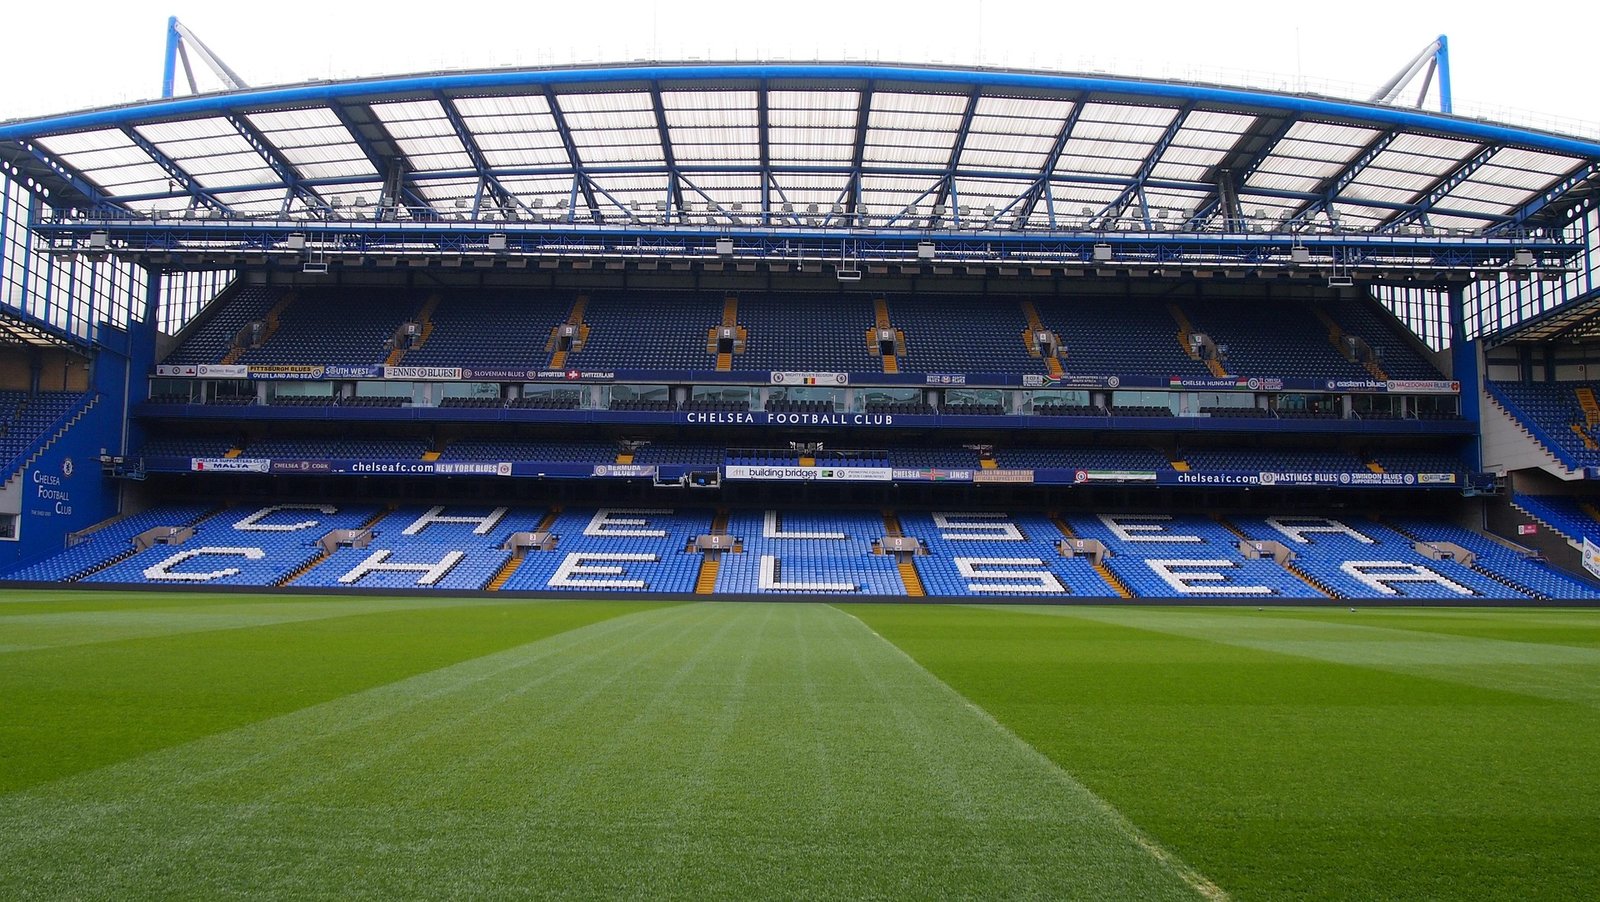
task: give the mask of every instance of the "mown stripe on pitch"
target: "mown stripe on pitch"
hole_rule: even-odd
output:
[[[0,895],[23,885],[56,895],[561,895],[744,896],[1030,895],[1058,898],[1193,898],[1196,892],[1047,761],[1006,734],[857,621],[828,606],[706,603],[623,616],[1,799],[0,857],[17,865],[0,873]]]
[[[1344,623],[1295,616],[1276,611],[1169,609],[1156,610],[1112,607],[1073,607],[1007,606],[1007,610],[1051,616],[1071,617],[1212,642],[1242,648],[1406,675],[1600,709],[1600,649],[1546,642],[1527,642],[1385,627],[1382,616],[1359,608],[1354,614],[1341,609],[1350,620]],[[1501,616],[1514,619],[1519,614],[1507,610]],[[1600,623],[1600,611],[1589,616]]]

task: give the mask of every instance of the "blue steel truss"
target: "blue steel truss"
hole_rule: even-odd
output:
[[[226,116],[266,159],[279,181],[198,188],[183,159],[151,152],[174,181],[173,191],[117,194],[96,188],[94,166],[74,167],[72,153],[49,155],[66,163],[54,180],[59,204],[89,208],[108,203],[130,212],[152,202],[187,196],[216,209],[215,197],[271,191],[312,219],[328,206],[327,197],[357,177],[306,178],[247,125],[245,115],[269,109],[330,109],[384,180],[401,166],[400,195],[389,203],[426,208],[422,185],[431,180],[475,180],[497,209],[530,210],[529,200],[507,186],[507,180],[558,176],[571,182],[566,212],[571,221],[607,221],[617,198],[604,199],[593,177],[651,176],[667,186],[657,201],[674,217],[682,210],[684,179],[703,174],[752,175],[759,179],[762,216],[751,221],[770,226],[774,175],[843,175],[848,187],[840,202],[851,215],[875,198],[863,195],[863,176],[917,176],[938,187],[921,199],[948,208],[957,183],[970,179],[1011,188],[1008,197],[993,197],[987,225],[1022,230],[1060,227],[1062,189],[1071,184],[1114,187],[1113,202],[1096,202],[1098,221],[1120,220],[1150,189],[1183,192],[1202,199],[1179,214],[1194,229],[1224,230],[1231,211],[1221,209],[1218,181],[1226,168],[1237,186],[1245,185],[1297,124],[1325,122],[1374,129],[1381,137],[1352,153],[1352,162],[1310,191],[1252,186],[1250,194],[1284,202],[1294,223],[1338,205],[1367,212],[1373,231],[1392,231],[1447,216],[1460,228],[1516,230],[1531,222],[1546,226],[1552,199],[1593,181],[1600,143],[1392,106],[1201,85],[1088,76],[904,66],[713,64],[452,73],[261,89],[179,98],[0,125],[0,154],[15,161],[36,141],[48,149],[53,137],[107,128],[119,129],[144,150],[154,150],[136,131],[145,122]],[[661,100],[664,90],[717,92],[729,88],[753,92],[759,149],[739,156],[754,163],[683,165],[673,146]],[[643,89],[651,97],[662,162],[645,165],[586,162],[563,112],[562,97],[572,92],[602,92]],[[950,137],[951,154],[941,166],[873,164],[865,160],[875,99],[883,92],[964,97],[965,107]],[[980,98],[1065,100],[1072,107],[1043,163],[1027,168],[965,165],[960,161]],[[492,167],[454,99],[497,95],[542,95],[567,157],[558,165]],[[848,161],[774,161],[769,144],[771,90],[851,92],[859,100]],[[1161,137],[1146,141],[1138,167],[1130,174],[1061,170],[1057,163],[1087,105],[1163,107],[1175,111]],[[1403,135],[1471,143],[1478,153],[1409,202],[1347,195],[1347,189],[1388,145]],[[377,100],[437,100],[472,164],[466,170],[424,171],[408,165],[375,116],[350,114]],[[1156,178],[1159,162],[1192,109],[1245,113],[1270,126],[1240,132],[1236,147],[1254,146],[1249,152],[1231,154],[1201,176]],[[1494,152],[1509,146],[1561,157],[1564,171],[1536,172],[1544,183],[1496,209],[1451,207],[1451,191],[1471,181]],[[922,224],[963,228],[958,197],[955,215]],[[711,210],[728,208],[707,191]]]

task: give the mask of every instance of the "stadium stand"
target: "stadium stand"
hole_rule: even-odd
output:
[[[450,292],[428,313],[428,322],[422,326],[426,336],[399,356],[403,365],[462,366],[543,369],[549,355],[545,350],[553,328],[566,317],[574,299],[567,292],[487,290],[479,292]]]
[[[545,514],[541,510],[462,505],[404,506],[389,513],[372,526],[372,543],[361,547],[340,547],[293,583],[297,586],[325,588],[416,588],[440,590],[483,590],[512,557],[512,552],[501,547],[512,533],[535,529]]]
[[[1600,543],[1600,518],[1596,518],[1596,500],[1585,496],[1555,496],[1524,494],[1515,494],[1511,500],[1514,505],[1570,540],[1580,542],[1585,538]]]
[[[28,453],[55,430],[60,422],[77,408],[88,402],[90,396],[75,392],[29,392],[8,391],[0,393],[0,465],[6,475],[14,472]]]
[[[130,195],[92,190],[113,166],[57,121],[8,123],[0,183],[73,215],[0,223],[96,273],[52,286],[58,267],[37,271],[38,297],[4,311],[26,353],[0,349],[0,539],[7,569],[100,585],[208,583],[336,589],[979,597],[1569,600],[1593,597],[1575,546],[1539,531],[1528,553],[1455,524],[1510,532],[1526,522],[1509,499],[1574,541],[1595,533],[1584,486],[1600,469],[1600,408],[1584,309],[1527,294],[1573,290],[1556,277],[1590,256],[1576,188],[1600,156],[1569,137],[1407,111],[1405,121],[1346,104],[1332,127],[1271,92],[1175,104],[1168,87],[1128,80],[1114,93],[1032,72],[1029,92],[999,89],[1018,73],[941,71],[878,91],[825,66],[775,90],[763,77],[689,66],[646,119],[693,110],[699,126],[630,130],[626,155],[586,174],[578,164],[602,143],[551,147],[536,176],[504,170],[519,137],[459,108],[482,99],[479,74],[422,101],[349,83],[350,108],[330,110],[320,88],[298,88],[271,134],[305,142],[253,178],[283,180],[212,203],[200,148],[162,141],[164,177]],[[585,139],[609,132],[603,107],[662,88],[653,69],[570,85],[563,70],[494,75],[595,104]],[[431,136],[343,146],[366,118],[320,131],[293,121],[412,102],[462,114],[428,118]],[[205,121],[170,107],[133,104],[95,112],[125,137],[268,114],[219,92]],[[796,162],[783,125],[750,129],[764,109],[791,117],[801,100],[848,156]],[[253,528],[246,499],[315,496],[360,499],[292,530]],[[729,155],[695,163],[690,187],[669,151],[699,129],[716,130]],[[304,171],[299,150],[385,175],[371,184]],[[143,266],[164,276],[144,296],[102,267]],[[416,148],[457,138],[470,151],[443,171]],[[1307,128],[1328,133],[1330,157],[1304,153]],[[896,168],[943,167],[934,190]],[[769,180],[714,169],[756,160]],[[1491,409],[1480,424],[1479,386],[1526,434]],[[1465,327],[1479,354],[1445,353]],[[859,99],[854,120],[826,103]],[[1375,199],[1367,175],[1395,181]],[[934,142],[910,148],[902,126]]]
[[[247,365],[369,365],[384,360],[395,332],[410,314],[414,304],[396,297],[393,290],[379,288],[350,288],[300,292],[293,296],[277,317],[277,324],[258,347],[244,348],[232,362]]]
[[[1557,383],[1490,383],[1490,396],[1501,402],[1507,411],[1530,427],[1535,437],[1573,466],[1600,466],[1600,431],[1589,424],[1578,395],[1579,390],[1594,391],[1600,384],[1587,382],[1561,382]]]
[[[1130,301],[1113,304],[1092,301],[1080,303],[1044,302],[1039,303],[1041,317],[1056,327],[1064,350],[1063,368],[1069,373],[1136,373],[1163,376],[1184,376],[1202,378],[1211,374],[1204,364],[1187,356],[1177,337],[1178,326],[1168,311],[1158,301]]]
[[[738,321],[747,328],[748,338],[744,352],[734,358],[734,368],[742,370],[817,370],[847,372],[868,372],[880,369],[880,361],[869,352],[866,334],[874,326],[873,309],[867,298],[784,293],[741,295],[738,308]]]
[[[554,551],[529,551],[504,585],[504,590],[693,593],[703,556],[687,550],[695,536],[710,532],[713,514],[705,510],[583,508],[561,511],[547,530],[558,539]]]
[[[893,557],[874,553],[872,542],[886,532],[882,516],[856,511],[821,512],[764,510],[735,512],[729,521],[728,532],[743,539],[743,553],[723,555],[716,583],[717,592],[748,594],[774,593],[904,595],[904,587]]]
[[[1221,519],[1190,514],[1067,512],[1056,518],[1036,512],[746,508],[724,513],[698,508],[577,507],[557,512],[537,506],[409,505],[387,511],[374,505],[301,502],[217,509],[195,504],[168,504],[109,523],[58,554],[8,575],[7,579],[115,584],[292,586],[315,588],[629,592],[742,595],[840,594],[920,598],[1072,597],[1355,599],[1583,599],[1596,597],[1596,585],[1551,567],[1529,553],[1441,519],[1238,515]],[[692,550],[697,536],[725,532],[736,544],[717,559]],[[1058,546],[1078,539],[1101,543],[1107,556],[1098,565],[1090,548],[1065,557]],[[918,553],[886,553],[878,542],[897,536],[916,540]],[[512,537],[548,534],[547,546],[513,547]],[[1265,545],[1262,557],[1245,555],[1240,542]],[[1277,563],[1271,546],[1282,546],[1293,558]],[[337,530],[355,530],[358,536],[326,540]],[[1421,543],[1448,543],[1432,556]]]
[[[220,364],[233,348],[236,337],[252,322],[264,320],[268,312],[286,293],[285,289],[246,285],[229,291],[216,300],[207,316],[199,320],[177,348],[165,358],[164,363],[174,366],[190,366],[202,364]]]
[[[322,556],[319,539],[334,529],[353,529],[371,517],[377,508],[371,505],[346,506],[316,503],[229,509],[196,525],[194,536],[178,546],[157,544],[82,578],[84,582],[124,584],[272,586]]]
[[[898,521],[905,535],[919,539],[929,552],[912,560],[928,595],[938,597],[980,597],[1002,595],[1076,595],[1086,597],[1105,597],[1113,591],[1085,557],[1061,557],[1056,545],[1064,536],[1057,526],[1043,515],[984,512],[916,512],[901,513]]]

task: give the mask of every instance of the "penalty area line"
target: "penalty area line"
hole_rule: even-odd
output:
[[[1099,811],[1109,819],[1117,831],[1174,874],[1198,894],[1211,902],[1231,902],[1231,897],[1225,890],[1142,830],[1119,809],[1093,791],[1065,768],[1018,735],[983,708],[972,701],[929,670],[903,649],[873,629],[852,613],[830,603],[833,609],[853,620],[950,696],[1007,739],[1041,762],[1061,780],[1083,793]]]

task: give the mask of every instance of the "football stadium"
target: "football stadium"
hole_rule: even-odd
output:
[[[1363,100],[1175,79],[921,63],[677,61],[456,70],[251,87],[176,18],[170,21],[162,98],[0,122],[0,893],[7,898],[501,897],[1589,898],[1600,866],[1600,511],[1600,347],[1600,138],[1453,113],[1448,42],[1441,36]]]

